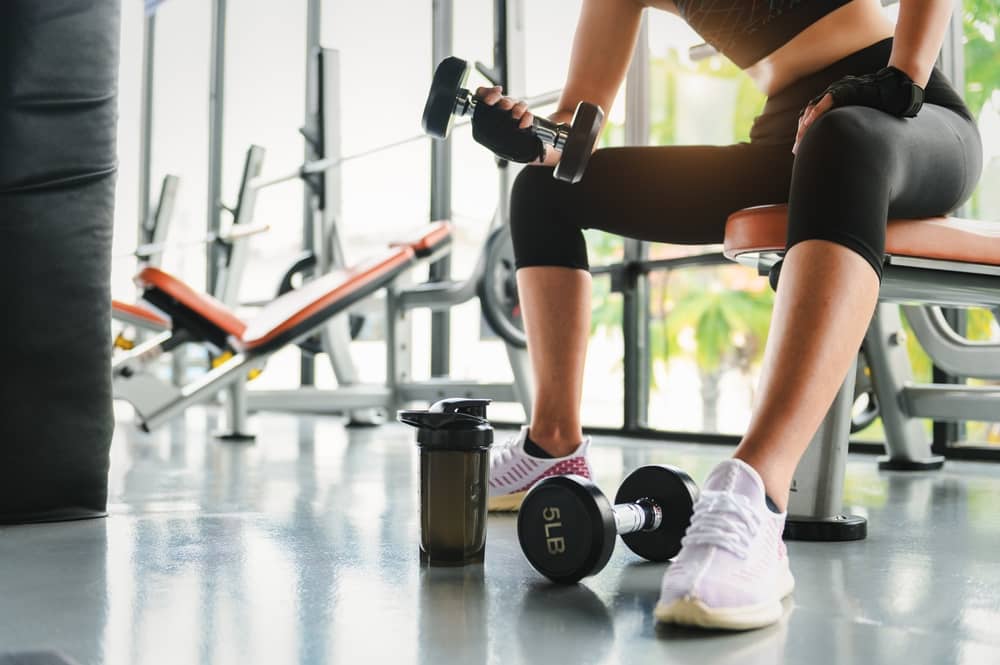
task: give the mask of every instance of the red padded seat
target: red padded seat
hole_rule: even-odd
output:
[[[194,289],[179,279],[157,268],[147,266],[135,278],[136,284],[143,289],[157,289],[194,313],[216,328],[231,336],[241,337],[247,325],[222,302],[209,295]]]
[[[952,217],[934,217],[922,219],[890,220],[887,228],[886,253],[891,256],[907,257],[996,266],[1000,266],[1000,222],[969,220]],[[738,260],[742,257],[764,253],[783,252],[786,239],[787,205],[769,205],[744,209],[730,215],[726,225],[724,251],[727,258]]]
[[[240,338],[243,347],[250,351],[263,351],[270,347],[281,346],[312,330],[317,323],[345,309],[358,300],[385,286],[403,269],[415,259],[415,253],[408,245],[388,249],[382,253],[346,270],[336,270],[306,283],[300,288],[285,294],[268,304],[253,318]]]
[[[417,234],[406,240],[391,243],[389,247],[410,247],[419,259],[428,256],[444,245],[451,241],[452,225],[446,221],[437,221],[431,223]]]
[[[144,268],[135,279],[136,283],[147,292],[145,296],[174,318],[175,326],[194,330],[220,346],[231,339],[243,350],[256,354],[275,350],[310,333],[326,320],[389,284],[416,260],[418,251],[428,256],[450,239],[451,226],[446,222],[437,222],[430,225],[410,241],[394,245],[375,256],[347,269],[336,270],[310,281],[267,304],[249,321],[242,320],[223,303],[208,295],[197,291],[171,275],[156,268]]]
[[[113,311],[134,319],[142,320],[158,327],[169,328],[171,323],[170,320],[153,311],[146,307],[117,300],[112,300],[112,309]]]

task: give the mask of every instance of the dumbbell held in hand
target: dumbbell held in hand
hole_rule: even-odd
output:
[[[671,559],[679,552],[683,536],[689,524],[699,490],[690,476],[680,469],[665,465],[652,465],[637,468],[621,483],[613,506],[595,484],[584,478],[572,475],[548,477],[536,483],[524,498],[519,511],[517,526],[518,537],[523,553],[534,568],[552,581],[569,584],[599,572],[608,563],[618,534],[633,552],[647,560],[662,562]]]
[[[585,102],[579,102],[570,125],[558,124],[544,118],[534,117],[529,131],[543,143],[561,151],[561,158],[554,171],[554,177],[567,182],[576,183],[582,178],[603,124],[604,112],[599,106]],[[427,134],[440,139],[448,138],[454,116],[473,115],[481,100],[464,87],[469,71],[469,66],[465,61],[455,57],[444,58],[437,67],[423,112],[422,125]]]

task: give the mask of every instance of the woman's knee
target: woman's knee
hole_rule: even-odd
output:
[[[889,159],[891,143],[888,133],[878,128],[886,122],[903,122],[875,109],[859,106],[848,106],[833,109],[820,116],[807,130],[797,153],[796,161],[811,160],[820,160],[825,163],[855,163]]]
[[[904,122],[875,109],[853,106],[833,109],[822,116],[808,129],[797,152],[789,198],[788,248],[806,240],[824,240],[839,244],[862,256],[880,276],[884,251],[886,219],[891,191],[898,177],[897,160],[893,140],[898,138],[887,123]]]
[[[571,186],[553,178],[553,169],[548,167],[530,166],[522,169],[514,181],[511,194],[510,217],[510,229],[517,267],[548,265],[588,269],[586,250],[581,228],[567,209],[566,189]]]

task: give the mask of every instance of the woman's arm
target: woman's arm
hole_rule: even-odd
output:
[[[643,8],[636,0],[584,0],[574,37],[567,80],[559,99],[557,110],[548,117],[557,122],[569,122],[578,103],[583,100],[598,105],[607,113],[612,105],[629,67],[640,27]],[[544,163],[551,166],[558,162],[559,155],[553,150],[549,150]]]
[[[889,65],[898,68],[909,76],[918,86],[925,87],[940,51],[951,15],[955,5],[954,0],[900,0],[900,7]]]
[[[636,43],[644,7],[639,0],[584,0],[574,36],[567,80],[559,98],[557,110],[548,117],[558,123],[570,123],[578,102],[585,101],[598,105],[607,113],[626,75]],[[531,125],[532,115],[524,103],[505,97],[499,87],[477,89],[476,93],[485,103],[509,110],[523,129]],[[560,152],[550,149],[546,153],[544,164],[550,166],[558,164]]]
[[[643,7],[635,0],[584,0],[574,37],[567,79],[559,101],[558,109],[552,116],[571,117],[578,102],[587,101],[598,105],[607,112],[614,100],[627,72],[635,46],[641,22]]]
[[[926,87],[942,44],[954,6],[954,0],[900,0],[900,10],[895,30],[893,47],[888,66],[898,69],[920,87]],[[799,120],[799,126],[793,149],[794,153],[807,130],[817,119],[834,106],[833,96],[827,93],[806,108]],[[920,109],[918,101],[913,114]]]

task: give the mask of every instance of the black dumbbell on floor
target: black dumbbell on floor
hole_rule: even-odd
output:
[[[625,478],[616,495],[614,507],[594,483],[579,476],[555,476],[544,479],[533,486],[521,504],[517,524],[518,537],[523,553],[534,568],[552,581],[569,584],[600,571],[609,561],[617,534],[634,553],[648,560],[661,562],[669,560],[679,552],[682,538],[689,524],[699,490],[689,475],[677,468],[665,465],[652,465],[638,468]]]
[[[554,171],[554,177],[574,184],[582,178],[603,124],[604,112],[599,106],[582,101],[577,107],[571,124],[558,124],[544,118],[534,117],[531,129],[542,142],[562,152],[560,160]],[[454,116],[471,115],[480,99],[463,87],[469,72],[468,64],[459,58],[450,57],[443,60],[437,67],[423,113],[422,124],[426,133],[441,140],[448,137]]]

